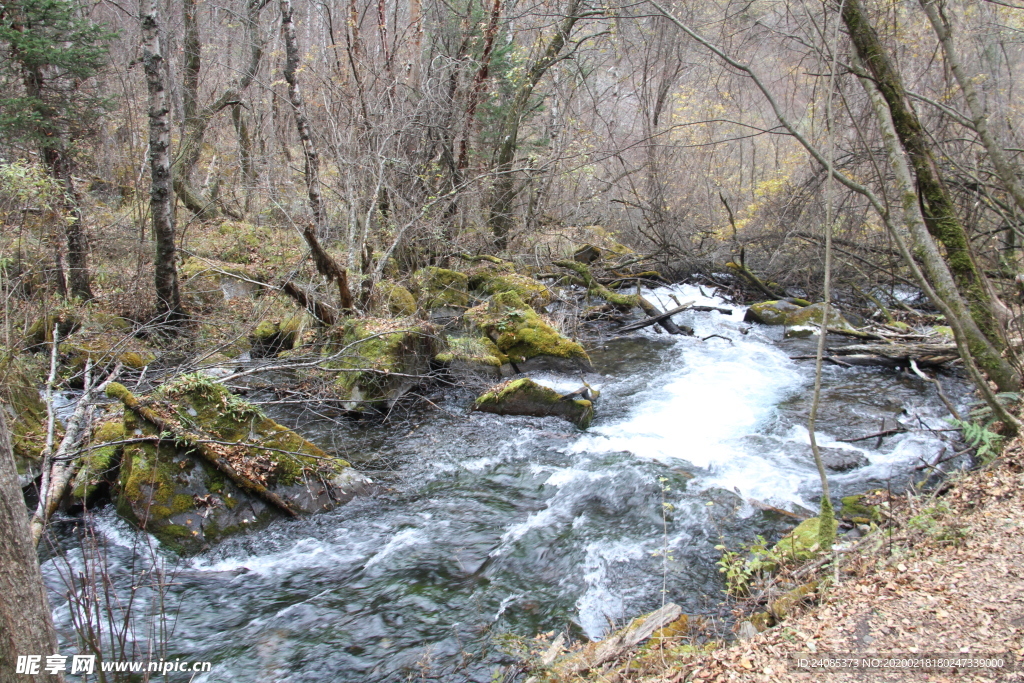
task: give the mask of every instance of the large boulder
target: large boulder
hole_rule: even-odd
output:
[[[587,429],[593,416],[593,402],[577,394],[563,395],[552,389],[541,385],[528,378],[509,381],[492,388],[476,399],[473,409],[502,415],[521,415],[541,417],[550,416],[557,416],[572,422],[582,429]]]
[[[264,497],[237,484],[192,445],[200,438],[237,472],[281,498],[294,512],[313,513],[331,509],[363,491],[370,482],[342,460],[332,457],[302,437],[269,418],[255,406],[234,395],[207,376],[198,373],[184,376],[164,387],[144,405],[167,424],[179,426],[181,433],[157,440],[160,428],[132,410],[125,410],[124,431],[128,438],[154,437],[150,440],[123,445],[116,495],[118,513],[155,536],[169,548],[189,555],[228,535],[259,526],[285,514]],[[112,395],[127,394],[127,390],[115,383],[108,392]]]
[[[790,315],[800,311],[802,307],[785,300],[759,302],[750,306],[745,314],[744,321],[769,325],[786,325]]]
[[[348,320],[334,332],[334,341],[327,346],[324,353],[329,357],[324,366],[336,373],[332,391],[342,402],[345,410],[356,413],[390,409],[394,403],[410,390],[426,381],[430,372],[430,364],[437,352],[435,331],[428,323],[383,319],[366,318]]]
[[[466,319],[494,343],[499,351],[506,356],[518,372],[551,371],[573,373],[591,370],[590,358],[580,345],[564,337],[522,300],[516,292],[509,291],[495,295],[490,302],[470,309],[466,314]]]
[[[416,311],[416,300],[409,290],[401,285],[383,279],[375,285],[371,297],[371,307],[377,311],[399,317],[415,315]]]

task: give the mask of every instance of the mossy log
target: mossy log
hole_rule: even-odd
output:
[[[106,390],[107,396],[121,401],[127,409],[156,426],[162,433],[166,433],[169,439],[188,445],[207,462],[221,472],[240,488],[261,498],[269,504],[292,517],[299,517],[299,513],[282,498],[259,483],[239,473],[226,459],[199,436],[185,431],[174,421],[166,419],[150,408],[145,406],[123,385],[115,382],[110,384]]]
[[[774,290],[767,285],[743,264],[729,261],[725,266],[741,277],[756,289],[772,299],[777,299],[785,297],[785,293]]]
[[[476,255],[471,255],[463,253],[459,253],[454,255],[460,259],[467,261],[476,263],[477,262],[484,261],[500,265],[506,264],[507,262],[495,256],[486,254]]]

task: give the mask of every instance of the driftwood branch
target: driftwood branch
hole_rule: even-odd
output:
[[[676,314],[691,308],[693,302],[688,302],[666,312],[655,315],[634,323],[629,324],[619,328],[618,332],[623,332],[639,330],[661,322]]]
[[[338,284],[340,305],[342,312],[354,310],[354,301],[349,287],[347,270],[336,262],[321,246],[314,232],[314,226],[310,223],[303,232],[303,236],[310,247],[317,270],[322,275],[329,281],[334,281]]]
[[[162,432],[171,433],[178,443],[185,443],[196,453],[228,478],[240,488],[261,498],[273,507],[292,517],[299,517],[299,513],[288,504],[284,499],[261,484],[241,474],[215,449],[210,445],[209,440],[187,432],[175,421],[164,418],[152,409],[145,406],[123,385],[113,382],[107,388],[107,395],[122,402],[124,406],[155,426]]]

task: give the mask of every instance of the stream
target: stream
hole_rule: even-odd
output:
[[[199,557],[181,561],[145,549],[153,542],[118,519],[109,506],[89,519],[56,524],[63,551],[43,564],[65,653],[77,652],[64,576],[87,565],[86,527],[100,540],[115,590],[123,597],[131,593],[132,575],[160,560],[171,578],[162,599],[174,623],[165,658],[212,661],[212,670],[191,680],[209,682],[329,681],[360,682],[423,680],[489,682],[495,669],[514,660],[506,651],[515,641],[554,631],[594,639],[669,600],[688,613],[720,618],[719,542],[735,548],[762,533],[771,541],[793,525],[785,517],[761,511],[750,500],[781,508],[816,510],[819,486],[806,431],[814,362],[790,360],[790,356],[813,353],[814,339],[782,340],[782,330],[743,323],[743,311],[688,285],[679,285],[646,293],[664,309],[676,306],[670,297],[735,309],[733,314],[686,312],[673,318],[694,328],[696,337],[671,337],[648,330],[589,349],[597,372],[586,379],[601,392],[592,426],[584,433],[558,418],[507,417],[467,412],[473,395],[455,390],[430,399],[435,403],[386,422],[334,421],[299,412],[273,415],[370,475],[381,490],[317,517],[277,521],[265,529],[227,540]],[[914,376],[882,369],[825,367],[818,443],[862,452],[870,464],[830,478],[835,498],[877,487],[903,487],[921,460],[933,461],[944,445],[945,412],[932,387]],[[154,623],[144,615],[158,606],[159,593],[146,586],[136,591],[137,626],[130,639],[145,642]],[[884,439],[840,445],[837,440],[877,432],[883,422],[891,428],[897,420],[916,430]],[[559,389],[576,389],[580,378],[539,375],[534,379]],[[963,383],[945,375],[946,390],[962,403],[968,393]]]

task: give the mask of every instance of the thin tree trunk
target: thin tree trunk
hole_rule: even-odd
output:
[[[922,205],[924,219],[929,231],[943,245],[946,261],[959,289],[967,300],[974,321],[996,350],[1000,352],[1007,346],[996,314],[1001,303],[994,296],[987,280],[975,262],[967,234],[957,215],[950,195],[933,156],[926,132],[908,101],[902,79],[885,50],[867,15],[861,0],[844,0],[841,9],[842,18],[858,55],[871,73],[891,113],[892,122],[901,144],[906,151],[917,178],[917,193]]]
[[[286,63],[284,73],[297,130],[302,146],[305,163],[305,178],[309,203],[318,239],[326,237],[326,221],[320,189],[319,168],[319,157],[311,134],[311,130],[304,112],[303,102],[297,79],[297,75],[300,59],[299,49],[292,18],[292,6],[290,0],[280,0],[281,20],[281,29],[285,39]]]
[[[533,65],[528,73],[525,81],[519,88],[506,116],[496,157],[494,192],[490,211],[489,224],[494,235],[496,248],[500,251],[506,248],[513,223],[512,214],[514,201],[518,193],[514,173],[514,162],[518,147],[518,131],[536,86],[547,71],[557,60],[579,18],[582,0],[569,0],[564,17],[540,58]]]
[[[143,48],[143,61],[149,93],[149,157],[151,176],[150,207],[156,251],[155,262],[155,284],[159,314],[168,322],[176,322],[183,317],[179,293],[176,263],[175,225],[171,210],[172,190],[169,150],[170,142],[169,110],[165,88],[156,0],[147,0],[142,8]]]
[[[981,102],[973,81],[965,72],[954,43],[951,25],[945,13],[944,3],[940,0],[920,0],[920,4],[926,13],[941,43],[947,64],[960,87],[971,116],[971,122],[995,169],[997,175],[1021,213],[1024,213],[1024,190],[1013,167],[1000,144],[996,140],[988,125],[988,116]]]
[[[35,655],[44,656],[57,653],[57,638],[35,548],[31,541],[27,510],[18,480],[4,409],[0,408],[0,597],[0,683],[19,683],[24,681],[45,682],[60,681],[62,677],[44,673],[41,664],[37,675],[15,674],[15,666],[18,656]]]
[[[183,0],[183,7],[185,31],[184,42],[185,61],[183,69],[184,101],[184,130],[180,146],[172,167],[173,185],[176,195],[192,213],[206,217],[215,217],[217,213],[216,199],[204,197],[191,186],[191,175],[201,156],[206,133],[213,118],[227,107],[240,107],[242,96],[254,80],[263,56],[263,44],[259,32],[259,19],[265,0],[247,0],[245,25],[249,54],[249,59],[239,78],[233,82],[209,105],[200,109],[198,88],[201,65],[201,42],[196,14],[197,0]]]
[[[68,290],[72,297],[77,297],[84,301],[92,300],[93,296],[91,289],[88,259],[88,246],[85,234],[83,216],[80,196],[74,183],[70,159],[62,149],[51,147],[43,149],[43,158],[52,176],[59,180],[64,190],[63,204],[66,216],[66,225],[65,230],[68,250],[67,257]]]

